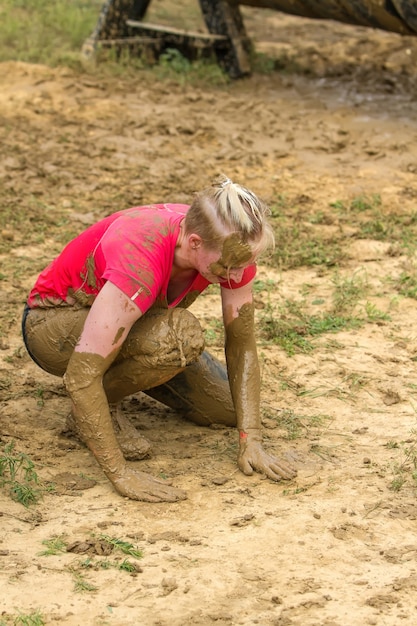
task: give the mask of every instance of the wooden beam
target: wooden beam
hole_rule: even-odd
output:
[[[133,20],[127,20],[127,25],[133,28],[141,29],[147,31],[151,31],[162,34],[179,35],[177,36],[186,37],[206,40],[208,42],[223,42],[227,41],[227,37],[223,35],[219,35],[210,33],[203,33],[195,31],[184,30],[171,27],[163,26],[146,22],[146,23]]]
[[[247,36],[238,4],[230,4],[225,0],[199,0],[201,9],[208,29],[210,33],[227,37],[228,41],[228,45],[224,48],[213,46],[219,63],[232,78],[238,78],[250,74],[251,69],[250,62],[250,42]]]

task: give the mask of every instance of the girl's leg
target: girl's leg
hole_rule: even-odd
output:
[[[40,367],[49,373],[62,377],[66,370],[70,358],[81,334],[89,308],[78,309],[71,307],[56,308],[52,307],[46,309],[36,308],[29,311],[25,319],[23,331],[26,345],[31,356]]]
[[[109,402],[117,402],[127,396],[143,390],[158,386],[169,380],[196,360],[204,349],[204,340],[200,324],[196,318],[186,309],[151,309],[134,324],[115,361],[106,373],[103,382]]]
[[[202,425],[219,423],[234,427],[236,420],[225,366],[205,351],[199,356],[203,348],[204,342],[199,322],[189,311],[182,309],[150,309],[132,328],[116,360],[104,377],[104,385],[109,402],[115,403],[127,396],[145,390],[147,394],[181,413],[188,419]],[[61,376],[65,373],[68,362],[80,335],[89,309],[58,308],[30,310],[26,322],[26,337],[29,350],[40,366],[50,373]]]
[[[205,350],[196,362],[191,364],[173,378],[164,384],[145,391],[145,393],[179,412],[187,419],[197,424],[207,426],[213,424],[222,424],[228,426],[236,426],[236,416],[230,390],[226,367]]]
[[[200,324],[190,312],[184,309],[151,309],[134,324],[116,359],[104,377],[104,386],[110,403],[116,402],[127,396],[142,390],[159,385],[168,380],[198,358],[204,347],[204,341]],[[65,372],[70,358],[81,334],[89,309],[83,308],[62,307],[46,309],[32,309],[26,317],[24,333],[27,345],[31,355],[42,368],[53,375],[62,376]]]

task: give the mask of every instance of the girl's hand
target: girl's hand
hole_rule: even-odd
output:
[[[295,477],[297,473],[295,468],[291,464],[278,459],[264,451],[262,444],[262,440],[259,429],[250,429],[246,432],[241,431],[239,441],[238,467],[245,475],[252,475],[255,470],[264,474],[272,480],[277,481],[284,479],[289,480]]]

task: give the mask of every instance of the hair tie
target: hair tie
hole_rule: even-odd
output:
[[[221,182],[219,186],[222,188],[223,188],[230,184],[233,184],[231,179],[227,178],[225,180]]]

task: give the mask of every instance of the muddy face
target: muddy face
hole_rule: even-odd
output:
[[[253,257],[253,252],[250,246],[247,242],[243,242],[238,233],[232,233],[224,239],[221,256],[218,260],[210,264],[209,269],[215,275],[222,278],[229,278],[231,271],[244,268]]]

